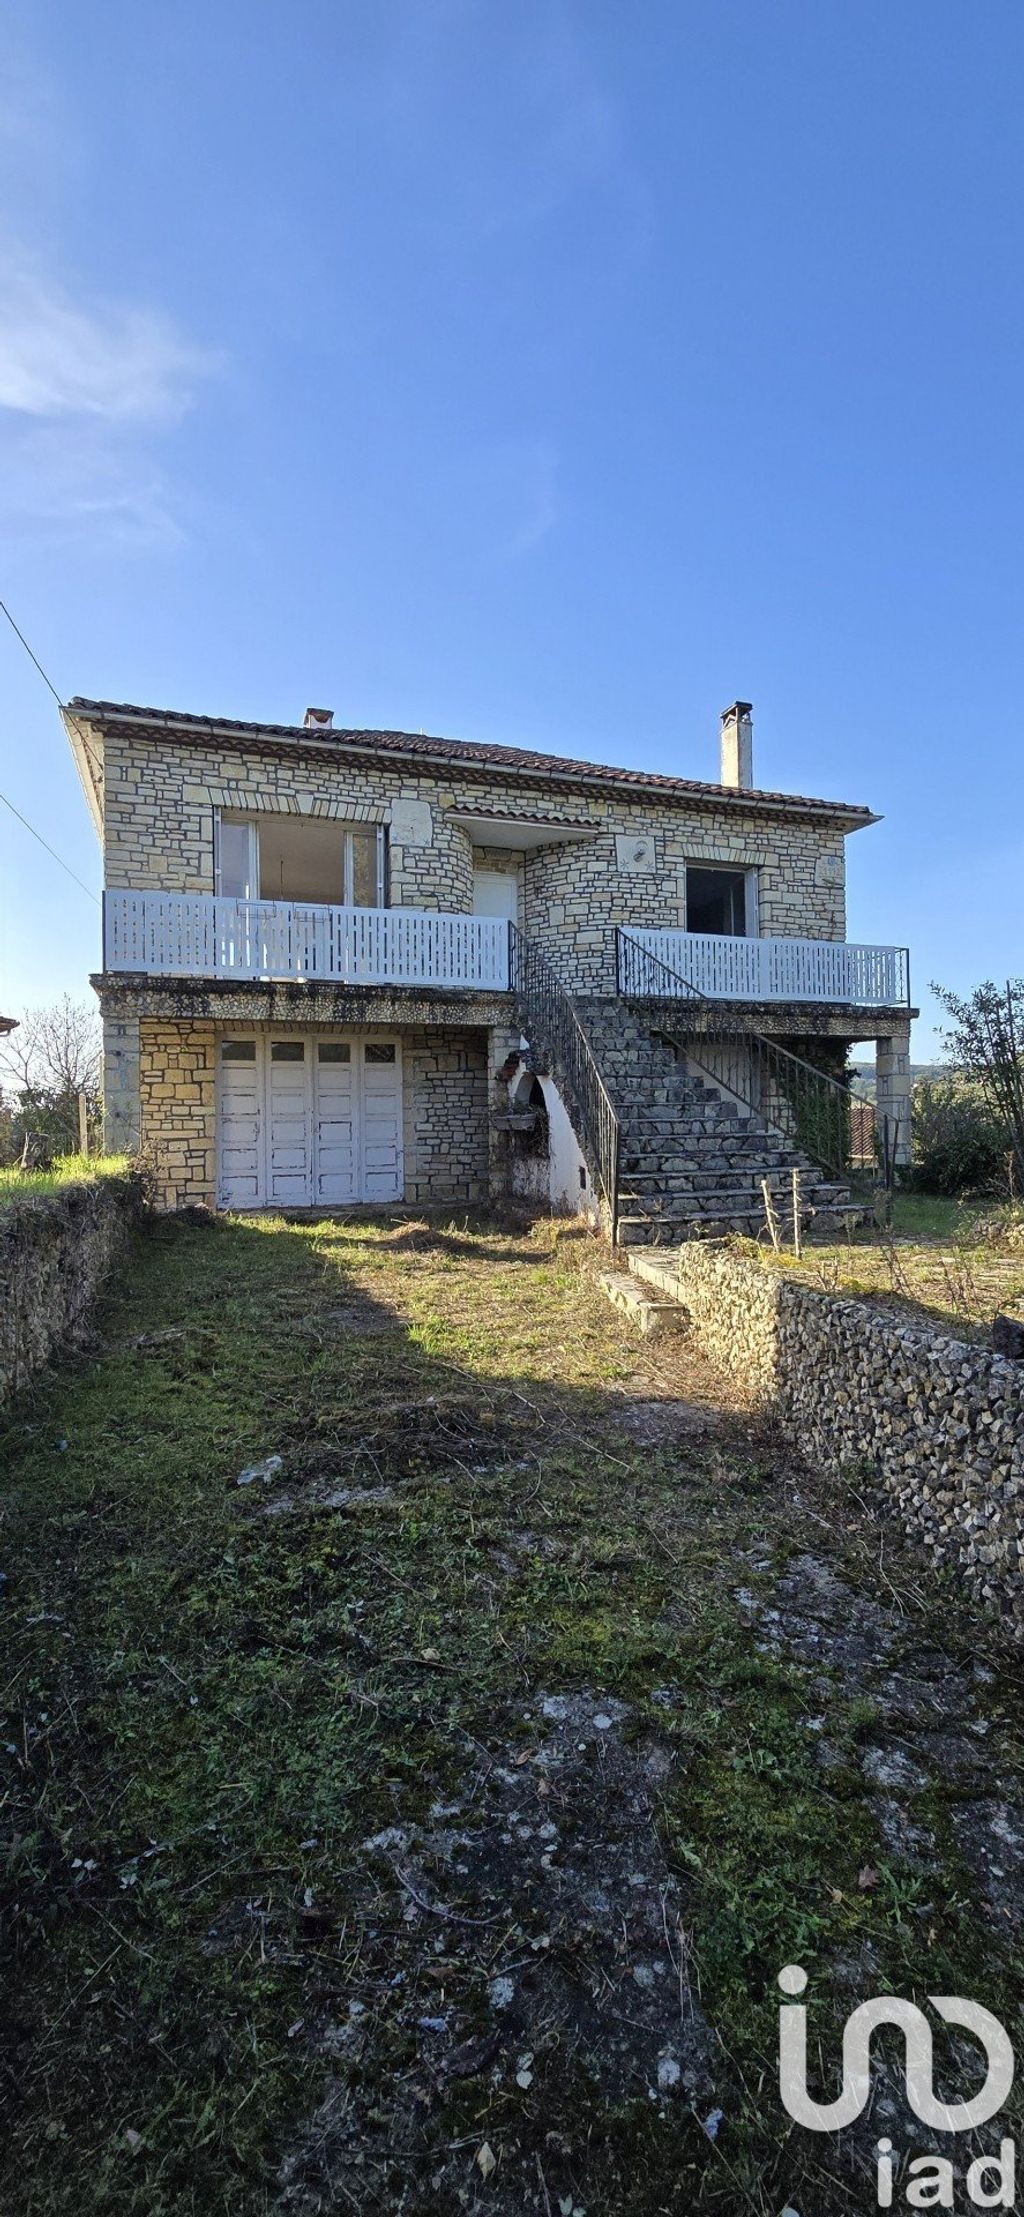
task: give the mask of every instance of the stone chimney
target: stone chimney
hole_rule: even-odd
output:
[[[304,729],[330,729],[333,725],[333,710],[314,707],[310,706],[306,709],[304,717]]]
[[[753,788],[752,739],[752,705],[748,702],[736,701],[720,716],[721,760],[720,782],[723,787],[744,790]]]

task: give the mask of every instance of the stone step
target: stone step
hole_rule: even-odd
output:
[[[650,1202],[711,1202],[724,1193],[746,1193],[757,1203],[762,1195],[762,1183],[757,1175],[736,1178],[736,1171],[708,1171],[694,1178],[678,1172],[672,1177],[658,1173],[637,1173],[633,1171],[622,1171],[617,1175],[622,1192]],[[777,1208],[790,1208],[794,1184],[788,1174],[767,1170],[765,1181]],[[800,1202],[807,1208],[819,1200],[826,1177],[800,1177]]]
[[[674,1143],[671,1152],[653,1147],[640,1148],[627,1144],[620,1148],[621,1169],[644,1180],[681,1177],[698,1185],[708,1178],[731,1177],[737,1182],[768,1177],[773,1184],[783,1182],[789,1187],[795,1170],[803,1183],[842,1182],[818,1164],[782,1147],[736,1153],[725,1147],[692,1155]]]
[[[620,1214],[618,1228],[620,1244],[625,1248],[646,1244],[664,1246],[691,1238],[725,1237],[736,1233],[765,1242],[768,1236],[763,1207],[734,1206],[686,1215],[673,1209],[657,1215],[646,1212],[635,1212],[628,1207]],[[863,1221],[867,1212],[861,1203],[847,1202],[806,1212],[802,1229],[817,1238],[834,1236]],[[788,1243],[789,1229],[784,1221],[779,1225],[783,1243]]]
[[[600,1282],[610,1302],[625,1315],[643,1337],[651,1337],[668,1330],[685,1329],[689,1320],[675,1298],[655,1298],[631,1273],[601,1273]]]

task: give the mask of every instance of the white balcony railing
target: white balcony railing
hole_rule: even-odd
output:
[[[506,991],[509,984],[509,926],[504,919],[406,909],[369,909],[144,891],[108,890],[104,895],[104,967],[107,971],[195,978],[281,980],[304,978],[352,984]]]
[[[708,999],[755,1003],[815,1002],[864,1007],[903,1007],[909,1003],[909,956],[906,948],[799,939],[701,934],[669,929],[643,930],[630,928],[629,939]]]

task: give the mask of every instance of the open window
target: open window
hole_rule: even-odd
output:
[[[685,929],[690,932],[734,936],[755,936],[758,930],[757,915],[757,872],[753,869],[687,863],[685,877],[686,909]]]
[[[216,887],[219,893],[239,899],[260,899],[301,904],[379,907],[385,904],[385,836],[383,826],[358,826],[302,816],[269,815],[254,819],[224,811],[217,821]]]

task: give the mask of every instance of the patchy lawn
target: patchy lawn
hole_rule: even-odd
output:
[[[1024,1237],[1003,1241],[993,1233],[1000,1217],[992,1206],[927,1196],[903,1195],[896,1199],[892,1224],[862,1227],[837,1242],[809,1244],[800,1260],[784,1248],[777,1256],[762,1242],[743,1241],[743,1250],[767,1266],[786,1270],[818,1289],[899,1310],[912,1322],[928,1325],[958,1338],[988,1343],[994,1316],[1001,1312],[1024,1321]]]
[[[31,2216],[208,2217],[241,2212],[567,2213],[754,2212],[826,2217],[876,2206],[865,2168],[880,2130],[920,2151],[929,2136],[904,2114],[889,2057],[872,2116],[837,2142],[789,2126],[774,2081],[778,1968],[806,1965],[830,2097],[846,2010],[877,1991],[972,1995],[1017,2027],[1024,1892],[1024,1766],[1018,1664],[853,1491],[841,1499],[787,1461],[741,1395],[678,1340],[640,1347],[594,1284],[600,1253],[577,1229],[415,1224],[380,1219],[159,1224],[137,1242],[128,1279],[98,1315],[95,1353],[18,1404],[3,1438],[7,1644],[4,1817],[10,1950],[0,2000],[8,2137],[0,2204]]]
[[[88,1156],[75,1154],[57,1159],[49,1170],[34,1169],[24,1170],[16,1165],[0,1167],[0,1212],[10,1203],[26,1197],[52,1195],[64,1191],[70,1184],[78,1184],[106,1176],[125,1176],[133,1167],[131,1159],[125,1155]]]

